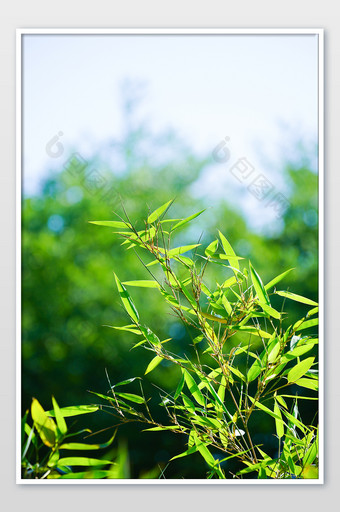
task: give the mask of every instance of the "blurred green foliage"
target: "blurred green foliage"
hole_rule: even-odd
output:
[[[287,268],[299,268],[287,276],[285,288],[317,300],[318,271],[317,206],[317,175],[305,166],[283,164],[283,171],[290,187],[289,199],[290,205],[282,218],[283,228],[280,234],[268,238],[251,232],[244,217],[224,200],[206,204],[192,195],[191,188],[211,161],[211,155],[197,157],[170,133],[154,138],[144,125],[127,122],[127,131],[122,141],[113,145],[113,150],[121,164],[119,172],[113,171],[98,154],[86,163],[78,153],[60,162],[60,173],[51,172],[42,185],[40,194],[23,198],[22,233],[22,411],[26,410],[35,395],[45,408],[53,394],[62,406],[80,403],[93,403],[93,397],[86,390],[107,391],[109,385],[105,370],[113,382],[140,375],[149,360],[145,351],[130,350],[135,339],[133,334],[112,330],[104,325],[126,325],[126,315],[115,292],[113,271],[117,272],[122,280],[145,279],[145,270],[131,251],[121,251],[120,240],[110,235],[110,228],[98,229],[88,220],[114,220],[113,210],[123,217],[122,203],[132,219],[144,218],[147,213],[146,204],[152,209],[175,197],[171,212],[173,218],[186,216],[205,207],[210,207],[198,220],[199,230],[194,235],[207,243],[215,237],[217,228],[224,232],[240,256],[249,257],[265,281]],[[129,436],[129,448],[132,477],[166,462],[184,447],[181,441],[157,432],[148,434],[149,444],[138,435],[142,427],[132,425],[125,428],[125,437]],[[162,339],[171,336],[181,347],[188,333],[152,290],[140,289],[135,292],[134,299],[145,320]],[[177,378],[164,363],[156,374],[158,386],[175,384]],[[184,477],[198,478],[205,473],[197,465],[193,456],[188,467],[181,472]],[[302,315],[298,305],[287,304],[285,309],[298,319]],[[102,423],[88,426],[98,430],[110,426],[110,417],[103,414]],[[193,236],[184,230],[177,236],[180,243]],[[167,474],[176,477],[176,460]],[[157,401],[157,390],[152,387],[151,392]]]

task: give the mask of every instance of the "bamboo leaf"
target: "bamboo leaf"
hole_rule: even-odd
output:
[[[40,404],[37,399],[33,398],[31,408],[31,413],[34,425],[42,441],[46,446],[50,447],[54,446],[56,442],[57,432],[57,427],[55,423],[46,413]]]
[[[71,406],[60,408],[60,410],[64,418],[67,417],[71,417],[85,414],[92,413],[98,411],[99,407],[98,406],[90,405],[80,405],[78,406]],[[45,413],[49,416],[55,416],[55,414],[54,410],[50,410]]]
[[[209,244],[205,251],[205,253],[207,257],[211,257],[216,253],[218,246],[219,243],[218,240],[215,240]]]
[[[318,325],[318,319],[311,319],[313,320],[308,320],[301,323],[295,328],[295,327],[298,323],[294,325],[295,330],[296,332]]]
[[[276,294],[290,299],[298,302],[314,306],[318,306],[318,303],[312,300],[296,294],[286,291],[277,291]]]
[[[66,434],[67,432],[67,426],[62,413],[54,397],[52,395],[52,402],[55,414],[56,422],[57,422],[57,426],[61,435],[62,436]]]
[[[145,401],[144,398],[134,394],[129,393],[115,392],[115,393],[117,396],[135,403],[141,404],[146,402]]]
[[[105,325],[105,327],[108,327],[117,330],[125,331],[130,332],[134,334],[141,335],[141,332],[137,329],[136,329],[134,324],[131,325],[123,326],[122,327]]]
[[[279,275],[273,279],[268,283],[264,286],[265,290],[267,291],[272,288],[272,287],[283,279],[288,274],[293,270],[295,269],[293,268],[292,268],[288,270]]]
[[[124,307],[127,312],[131,318],[131,319],[135,321],[135,323],[138,323],[139,317],[138,313],[134,304],[129,294],[126,289],[122,284],[119,279],[117,275],[114,273],[115,278],[117,287],[119,293]]]
[[[204,209],[184,219],[179,222],[174,226],[170,229],[171,232],[180,227],[181,227],[189,222],[203,213],[206,209]]]
[[[116,433],[116,430],[114,434],[107,442],[98,444],[90,444],[73,442],[69,443],[65,443],[60,446],[60,449],[71,450],[95,450],[105,448],[111,445],[115,437]]]
[[[318,386],[319,388],[318,381],[314,379],[302,378],[295,381],[295,383],[296,385],[309,389],[316,391],[318,391]],[[298,397],[296,398],[300,398],[302,397]]]
[[[131,224],[125,222],[117,221],[89,221],[89,223],[101,226],[104,226],[113,228],[124,229],[133,227],[131,225]]]
[[[113,462],[108,460],[104,460],[84,457],[67,457],[59,460],[58,466],[98,466],[102,465],[113,464]]]
[[[205,402],[204,397],[194,379],[190,373],[187,370],[183,369],[182,370],[184,374],[185,381],[187,385],[190,392],[195,399],[201,406],[205,406]]]
[[[219,231],[219,235],[222,243],[223,248],[225,253],[228,258],[230,265],[239,271],[240,269],[238,259],[239,259],[236,255],[233,249],[228,241],[224,235]]]
[[[275,418],[276,432],[279,439],[281,439],[284,435],[284,424],[282,418],[281,412],[276,399],[275,398],[274,405],[274,414],[275,414],[281,418],[279,419]]]
[[[174,460],[178,458],[184,457],[193,453],[197,452],[198,450],[197,446],[195,445],[194,445],[184,452],[171,458],[170,461]]]
[[[166,253],[167,258],[171,258],[192,250],[193,249],[201,245],[202,244],[193,244],[191,245],[183,246],[172,249],[169,251],[165,251],[164,249],[160,249],[160,251]]]
[[[149,215],[147,220],[148,224],[150,224],[157,220],[170,206],[174,200],[174,198],[163,205],[161,206]]]
[[[127,281],[122,283],[123,285],[135,287],[155,288],[159,288],[160,286],[158,282],[150,280],[138,280],[134,281]]]
[[[145,375],[152,371],[153,370],[159,365],[163,358],[160,356],[156,355],[150,362],[145,372]]]
[[[270,301],[261,279],[249,261],[251,277],[256,293],[259,299],[260,303],[270,306]]]
[[[181,393],[184,386],[185,379],[184,377],[184,373],[182,372],[181,378],[174,395],[174,400],[178,400],[177,399]]]
[[[265,406],[261,403],[257,401],[255,401],[252,397],[248,396],[248,397],[253,404],[255,404],[256,407],[260,409],[267,414],[280,421],[280,420],[282,420],[281,414],[280,416],[274,412],[269,409],[269,408]]]
[[[288,380],[289,383],[293,383],[295,382],[305,375],[308,370],[310,369],[314,362],[315,357],[311,357],[302,361],[295,366],[289,371],[287,376]]]

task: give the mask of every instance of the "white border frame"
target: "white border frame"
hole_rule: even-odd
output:
[[[81,484],[90,485],[115,485],[128,484],[151,485],[187,485],[191,484],[202,485],[313,485],[324,484],[324,29],[257,29],[180,29],[176,28],[164,29],[66,29],[30,29],[16,29],[16,483],[28,485],[77,485]],[[318,164],[319,179],[318,183],[319,201],[319,338],[319,355],[320,371],[319,394],[319,478],[308,480],[217,480],[191,479],[153,480],[147,481],[140,479],[96,480],[27,480],[21,478],[21,452],[20,448],[21,430],[21,293],[21,217],[22,177],[22,63],[22,36],[30,34],[37,35],[175,35],[318,35],[318,141],[319,145]]]

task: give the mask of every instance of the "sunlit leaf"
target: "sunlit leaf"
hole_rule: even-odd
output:
[[[300,362],[289,371],[287,376],[288,380],[289,383],[293,383],[295,382],[305,375],[308,370],[310,369],[314,362],[315,357],[310,357]]]
[[[179,222],[174,226],[171,229],[171,231],[173,231],[178,228],[181,227],[189,222],[203,213],[206,209],[204,209],[184,219]]]
[[[52,395],[52,402],[55,414],[57,425],[59,431],[62,436],[66,434],[67,432],[67,426],[62,413],[54,397]]]
[[[274,400],[274,414],[276,414],[281,419],[275,418],[276,432],[279,439],[284,436],[284,423],[283,423],[281,414],[280,409],[277,403],[277,400]]]
[[[81,405],[77,406],[71,406],[59,408],[64,418],[69,417],[81,415],[91,413],[98,411],[99,407],[98,406],[90,405]],[[45,413],[49,416],[54,416],[55,414],[53,410],[50,410]]]
[[[205,250],[205,253],[207,257],[212,257],[215,253],[217,251],[218,245],[219,244],[218,240],[213,240],[215,241],[211,242]]]
[[[185,381],[191,394],[200,405],[204,406],[205,404],[204,396],[203,395],[198,387],[198,386],[191,374],[187,371],[187,370],[183,369],[182,370],[184,374]]]
[[[283,419],[282,418],[281,415],[279,415],[272,411],[267,407],[263,405],[263,404],[259,402],[254,400],[253,398],[249,396],[249,399],[256,407],[260,409],[267,414],[271,416],[279,421]]]
[[[152,371],[154,369],[159,365],[163,358],[160,356],[156,355],[150,362],[147,367],[146,372],[145,370],[145,375]]]
[[[124,399],[137,403],[141,404],[145,402],[144,398],[134,394],[129,393],[115,392],[116,395]]]
[[[139,317],[138,313],[134,304],[129,294],[126,289],[122,284],[116,274],[114,273],[115,278],[118,290],[124,307],[127,312],[132,319],[133,320],[137,323],[138,323]]]
[[[238,259],[239,259],[236,255],[233,249],[228,241],[224,235],[219,231],[219,235],[221,240],[224,251],[226,255],[227,256],[231,266],[238,270],[240,270]]]
[[[202,244],[193,244],[191,245],[183,246],[172,249],[168,251],[162,250],[160,251],[166,253],[166,256],[169,258],[180,255],[186,252],[190,251],[195,248],[201,245]]]
[[[65,458],[59,459],[58,467],[59,466],[98,466],[102,465],[113,464],[113,462],[108,460],[104,460],[85,457],[67,457]]]
[[[262,281],[260,277],[253,267],[249,261],[251,277],[255,290],[260,302],[270,307],[270,303],[269,298],[265,289],[263,285]]]
[[[101,226],[104,226],[113,228],[124,229],[133,227],[131,225],[131,224],[120,221],[89,221],[89,223]]]
[[[148,224],[150,224],[157,220],[169,207],[172,204],[173,200],[174,199],[172,199],[160,207],[150,214],[147,220]]]
[[[318,303],[312,300],[296,294],[286,291],[277,291],[276,294],[290,299],[298,302],[310,305],[317,306],[318,306]]]
[[[288,270],[279,275],[273,279],[268,283],[264,286],[265,290],[267,291],[272,288],[272,287],[283,279],[288,274],[293,270],[295,269],[293,268],[292,268]]]
[[[107,442],[98,444],[90,444],[73,442],[69,443],[64,443],[59,447],[60,449],[71,450],[95,450],[105,448],[110,446],[115,438],[116,432],[115,432],[113,436]]]
[[[42,441],[46,446],[50,447],[54,446],[56,442],[57,432],[57,426],[53,420],[46,413],[40,404],[37,399],[33,398],[31,408],[31,413],[34,425]]]
[[[294,326],[296,332],[318,325],[318,319],[316,318],[317,319],[308,320],[301,323],[295,328],[296,323]]]
[[[318,381],[314,379],[302,378],[295,381],[295,383],[296,385],[309,389],[316,391],[318,391],[319,386]]]
[[[135,287],[155,288],[159,288],[160,286],[158,282],[150,280],[138,280],[134,281],[127,281],[122,283],[123,285]]]

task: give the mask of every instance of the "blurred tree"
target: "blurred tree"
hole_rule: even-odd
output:
[[[136,340],[133,334],[113,330],[103,325],[126,325],[126,317],[114,288],[113,270],[118,273],[122,281],[145,278],[146,270],[131,251],[126,251],[108,229],[99,229],[87,221],[115,219],[113,211],[123,216],[122,202],[131,219],[143,219],[147,214],[147,204],[152,210],[172,198],[176,199],[171,209],[171,218],[185,217],[207,206],[190,195],[190,186],[198,180],[210,157],[197,157],[171,133],[154,138],[143,122],[135,124],[131,118],[131,103],[125,106],[128,128],[122,141],[114,141],[109,155],[115,163],[107,164],[99,153],[88,163],[77,152],[62,164],[62,170],[47,177],[38,195],[23,199],[22,263],[22,409],[26,409],[35,395],[46,408],[52,393],[62,406],[95,401],[86,389],[105,393],[109,388],[105,368],[113,382],[142,374],[149,360],[145,351],[130,350]],[[281,234],[271,238],[260,237],[249,230],[245,219],[225,202],[216,203],[198,219],[199,231],[179,232],[178,241],[200,239],[207,242],[214,237],[217,228],[224,232],[240,256],[250,257],[254,265],[269,280],[287,268],[299,267],[299,273],[291,273],[284,286],[291,285],[295,292],[317,299],[317,176],[306,168],[299,169],[288,167],[286,173],[291,182],[290,207],[283,216],[284,228]],[[131,452],[132,476],[166,462],[171,456],[183,450],[184,439],[174,439],[161,433],[147,434],[142,447],[131,426],[129,441]],[[152,290],[134,290],[134,298],[145,319],[163,339],[171,336],[177,341],[179,350],[185,345],[188,333]],[[155,373],[159,386],[169,389],[176,379],[164,362]],[[194,466],[185,468],[186,476],[195,478],[205,474],[205,470]],[[169,475],[176,475],[177,461],[169,469]],[[110,425],[110,417],[106,417],[98,429]],[[157,390],[148,390],[157,401]]]

